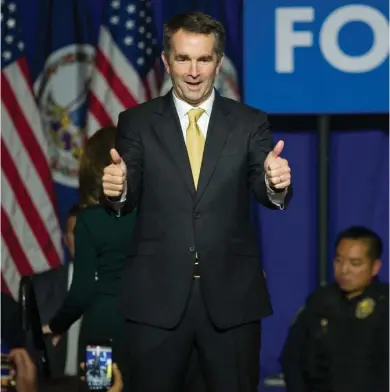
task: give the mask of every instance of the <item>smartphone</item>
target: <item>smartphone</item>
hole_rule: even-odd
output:
[[[85,372],[85,377],[87,386],[90,391],[105,392],[111,388],[113,381],[112,366],[113,362],[112,351],[112,341],[106,341],[92,342],[86,345]]]

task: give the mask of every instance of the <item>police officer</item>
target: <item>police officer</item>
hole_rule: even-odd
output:
[[[389,285],[379,281],[377,275],[381,267],[382,242],[379,236],[370,229],[363,227],[352,227],[339,234],[336,243],[336,255],[334,261],[334,276],[336,282],[320,288],[310,295],[303,309],[299,312],[295,321],[291,327],[281,355],[281,364],[285,377],[287,392],[389,392]]]

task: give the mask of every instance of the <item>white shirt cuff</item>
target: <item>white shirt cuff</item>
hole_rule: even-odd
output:
[[[112,209],[116,212],[116,216],[119,217],[121,216],[121,212],[124,204],[126,200],[127,192],[127,182],[124,183],[124,188],[123,192],[119,201],[114,201],[108,198],[107,199]]]
[[[285,209],[284,208],[284,202],[287,192],[287,188],[284,189],[283,192],[276,192],[270,187],[267,175],[265,173],[265,183],[267,188],[267,192],[269,200],[281,210]]]

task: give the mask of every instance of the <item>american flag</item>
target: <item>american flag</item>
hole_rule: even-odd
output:
[[[100,32],[95,67],[95,71],[93,75],[89,100],[89,110],[87,118],[87,135],[90,136],[101,127],[116,124],[119,113],[125,109],[146,101],[159,95],[160,84],[158,62],[159,55],[156,38],[156,33],[153,19],[151,2],[147,0],[113,0],[108,2],[104,19]]]
[[[61,232],[55,207],[53,182],[48,161],[48,147],[47,140],[42,128],[30,81],[15,1],[1,0],[1,98],[2,102],[1,157],[2,184],[1,201],[1,269],[2,291],[9,292],[17,299],[20,277],[25,275],[43,271],[58,266],[62,259]]]

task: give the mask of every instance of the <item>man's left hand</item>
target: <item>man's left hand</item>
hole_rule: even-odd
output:
[[[270,152],[265,160],[264,165],[265,173],[267,177],[269,185],[273,190],[277,191],[281,191],[288,187],[291,183],[291,170],[289,166],[288,161],[280,156],[281,153],[284,147],[284,143],[281,139],[275,146],[273,150]]]

